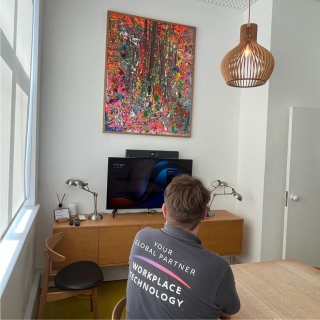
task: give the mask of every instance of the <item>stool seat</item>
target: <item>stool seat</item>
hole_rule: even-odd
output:
[[[79,261],[66,266],[58,272],[54,279],[54,283],[57,288],[64,290],[78,290],[89,289],[97,286],[102,283],[104,278],[103,273],[100,267],[95,263],[91,261]]]

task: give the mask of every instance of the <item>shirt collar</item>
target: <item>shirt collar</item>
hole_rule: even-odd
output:
[[[161,231],[174,237],[181,240],[186,242],[195,243],[201,245],[201,241],[198,237],[193,234],[189,232],[172,226],[168,223],[167,222],[164,224],[164,228],[161,229]]]

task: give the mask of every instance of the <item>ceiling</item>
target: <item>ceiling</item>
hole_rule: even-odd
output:
[[[226,6],[242,10],[244,10],[248,8],[250,0],[198,0],[205,2],[215,4]],[[256,2],[259,0],[251,0],[251,5]]]

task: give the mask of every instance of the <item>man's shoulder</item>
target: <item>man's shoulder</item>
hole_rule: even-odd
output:
[[[142,228],[144,229],[139,230],[139,232],[144,232],[149,231],[147,232],[152,231],[160,231],[160,229],[155,228],[147,226],[147,227]]]
[[[229,262],[223,257],[218,254],[203,247],[203,255],[206,256],[206,260],[208,264],[218,265],[223,268],[229,268],[230,266]]]
[[[150,227],[146,227],[138,231],[137,235],[144,235],[151,234],[155,234],[160,232],[160,229],[158,229]]]

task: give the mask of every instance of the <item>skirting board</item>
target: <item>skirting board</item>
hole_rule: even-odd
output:
[[[234,257],[233,255],[233,264],[241,264],[245,262],[239,257],[240,256],[235,255]]]
[[[35,274],[31,288],[29,298],[24,316],[24,319],[36,319],[36,314],[37,306],[39,299],[40,286],[41,282],[42,276],[43,271],[39,270],[36,270]]]
[[[102,269],[104,276],[104,281],[111,281],[127,279],[128,277],[128,266],[111,266],[109,267],[102,267]]]
[[[235,255],[227,255],[225,256],[221,256],[223,259],[227,261],[230,265],[235,264],[239,264],[244,262],[237,256]]]

